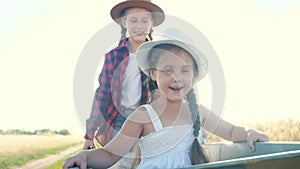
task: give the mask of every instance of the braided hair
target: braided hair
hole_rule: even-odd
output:
[[[193,130],[194,128],[193,134],[195,138],[192,144],[190,156],[191,162],[194,166],[196,164],[207,163],[208,161],[205,155],[202,147],[199,142],[198,138],[200,130],[201,124],[199,111],[195,93],[193,88],[191,88],[187,95],[187,100],[192,115],[193,125]],[[151,69],[155,68],[159,60],[160,55],[165,51],[171,50],[169,49],[175,50],[175,52],[182,50],[189,54],[190,56],[189,52],[182,48],[172,44],[161,44],[152,48],[150,52],[149,53],[148,61],[149,65],[148,65],[150,69]],[[151,103],[154,99],[154,89],[158,88],[156,81],[153,81],[149,75],[148,80],[148,89],[150,90],[151,94]],[[197,65],[192,57],[191,57],[193,61],[194,73],[196,75],[197,75],[198,69]]]
[[[199,142],[198,138],[200,130],[201,124],[200,117],[198,109],[198,105],[196,101],[196,98],[195,93],[193,88],[192,88],[187,95],[187,102],[188,100],[190,110],[192,114],[192,118],[194,123],[193,126],[194,131],[193,132],[194,137],[195,137],[192,145],[190,157],[191,158],[191,162],[194,166],[196,164],[207,163],[208,161],[203,151],[203,149]]]
[[[150,102],[153,102],[155,97],[155,89],[159,89],[158,88],[156,81],[153,81],[151,77],[149,75],[147,81],[148,81],[147,86],[149,90],[151,95],[150,96]]]

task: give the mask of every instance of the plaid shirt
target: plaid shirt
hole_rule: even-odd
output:
[[[84,138],[89,139],[93,139],[94,135],[98,142],[102,145],[107,144],[112,138],[112,134],[114,125],[114,121],[118,114],[120,109],[122,85],[123,78],[128,62],[129,57],[129,52],[127,46],[128,39],[120,41],[118,46],[105,55],[105,59],[101,73],[98,80],[100,84],[95,93],[93,102],[92,111],[90,115],[90,118],[86,120],[86,133]],[[146,81],[147,77],[141,70],[142,92],[141,97],[140,104],[148,103],[150,93],[147,87]],[[97,134],[95,136],[95,130],[98,130]]]

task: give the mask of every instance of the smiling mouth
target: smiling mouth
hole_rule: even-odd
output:
[[[135,35],[138,36],[144,35],[144,33],[142,32],[135,32]]]
[[[168,88],[175,91],[179,91],[184,88],[182,87],[170,87]]]

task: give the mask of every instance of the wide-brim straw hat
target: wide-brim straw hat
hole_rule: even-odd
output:
[[[116,5],[112,8],[110,13],[113,20],[119,24],[121,24],[121,16],[120,16],[123,10],[127,8],[136,7],[144,8],[152,12],[153,20],[153,26],[157,26],[161,24],[164,21],[165,17],[163,10],[158,6],[155,4],[150,1],[152,0],[127,0],[125,1],[120,3]]]
[[[160,40],[144,42],[143,44],[139,46],[136,52],[136,57],[138,65],[145,74],[149,76],[149,53],[151,49],[158,45],[165,44],[170,44],[175,45],[186,50],[193,58],[195,62],[197,65],[198,70],[197,75],[195,79],[196,82],[202,79],[206,75],[208,71],[208,67],[207,60],[203,54],[194,46],[188,42],[183,41],[178,39],[163,39],[165,40]]]

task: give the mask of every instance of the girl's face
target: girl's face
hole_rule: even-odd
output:
[[[128,34],[130,39],[136,42],[140,43],[144,42],[146,37],[150,31],[151,28],[153,23],[152,20],[151,12],[146,9],[142,8],[131,8],[126,11],[126,15],[122,22],[122,26],[127,29],[127,34]]]
[[[193,84],[194,74],[193,60],[189,54],[182,50],[175,50],[171,49],[171,50],[163,52],[160,56],[155,69],[150,70],[150,75],[153,80],[156,81],[159,89],[165,96],[168,100],[173,101],[181,101],[187,94],[191,88]]]

